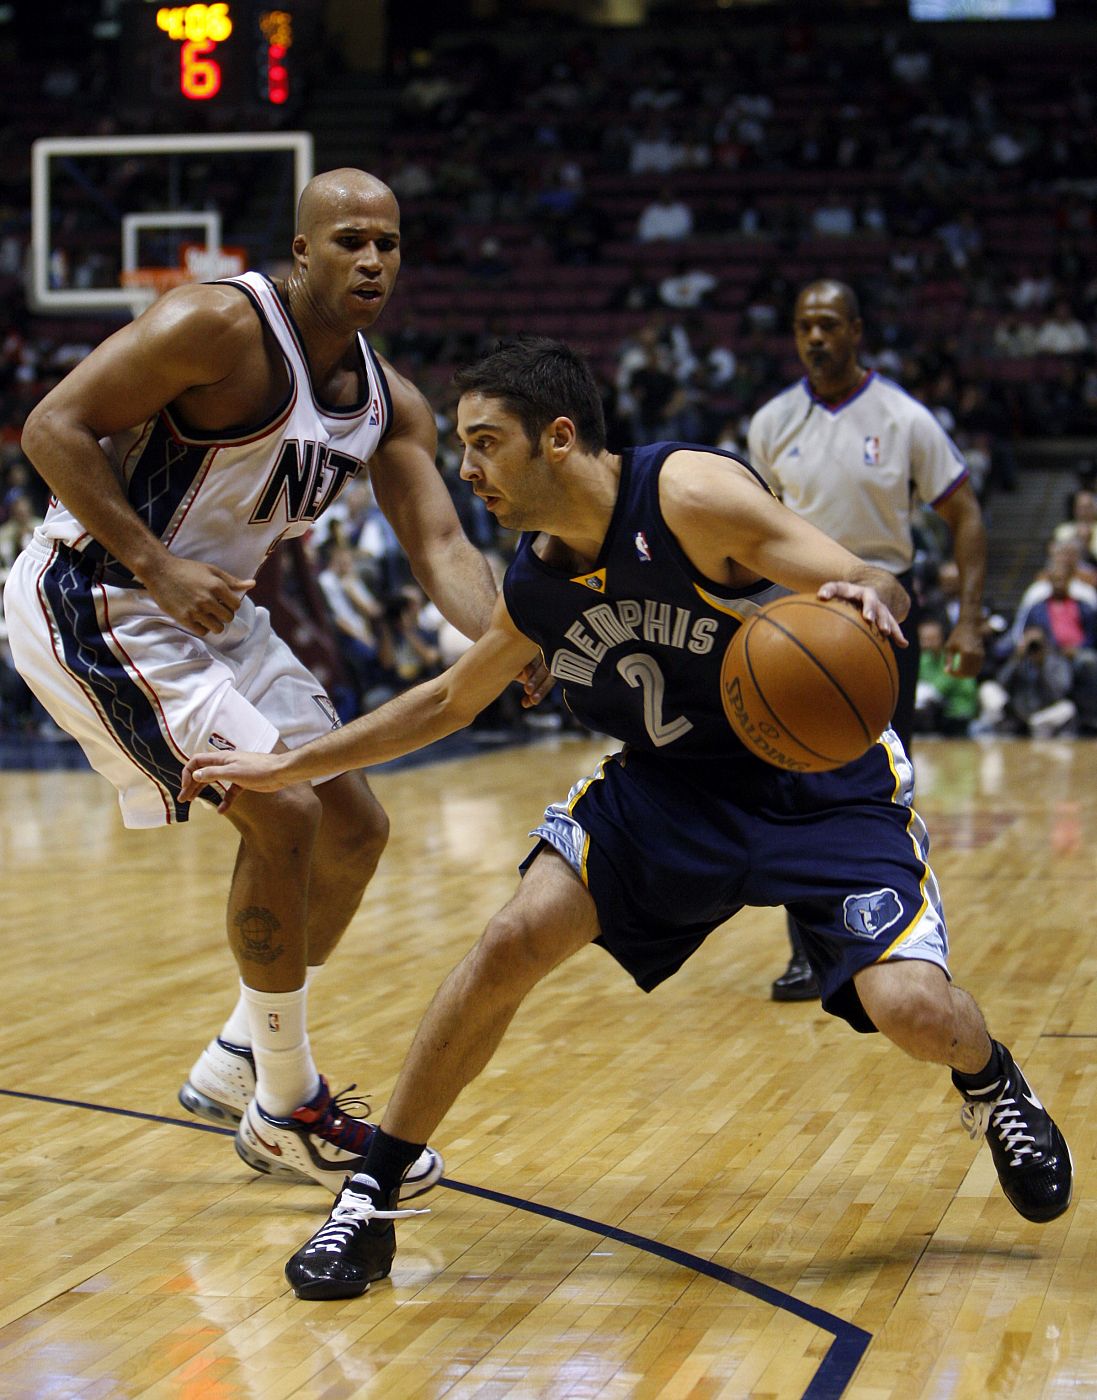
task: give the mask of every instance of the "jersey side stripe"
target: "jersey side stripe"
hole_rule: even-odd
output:
[[[126,488],[129,504],[152,533],[160,539],[170,538],[169,529],[174,523],[173,536],[180,523],[174,518],[182,505],[185,514],[210,462],[219,448],[208,443],[198,444],[180,442],[175,436],[168,421],[162,415],[147,437]],[[83,552],[88,559],[108,563],[112,573],[119,581],[134,579],[131,571],[108,555],[104,547],[93,539]]]
[[[157,706],[111,647],[101,625],[93,593],[94,585],[72,565],[59,557],[44,570],[39,581],[39,597],[47,613],[55,646],[60,641],[59,661],[85,693],[108,733],[128,757],[158,787],[168,821],[187,820],[187,808],[176,800],[182,773],[182,760],[165,735]],[[64,628],[57,624],[63,617]]]

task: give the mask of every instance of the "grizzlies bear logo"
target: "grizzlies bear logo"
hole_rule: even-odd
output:
[[[895,889],[885,888],[868,893],[851,895],[844,900],[844,922],[847,929],[853,934],[864,937],[874,938],[897,923],[903,914],[903,908]]]

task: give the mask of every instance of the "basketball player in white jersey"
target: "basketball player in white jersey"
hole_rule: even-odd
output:
[[[435,463],[436,427],[423,395],[374,353],[365,338],[392,293],[400,264],[400,211],[391,190],[370,174],[345,168],[316,176],[301,196],[290,277],[278,284],[257,273],[173,290],[96,349],[32,411],[22,447],[55,494],[44,523],[12,570],[4,595],[11,649],[19,670],[57,723],[79,740],[92,765],[116,786],[125,825],[143,828],[187,819],[177,795],[186,758],[210,746],[271,751],[300,745],[339,724],[325,690],[271,631],[268,614],[247,598],[262,564],[279,540],[303,533],[349,480],[364,470],[421,583],[448,620],[473,639],[487,627],[497,592],[488,566],[464,535]],[[373,1130],[334,1101],[311,1056],[306,1026],[306,986],[349,925],[386,842],[388,821],[360,772],[289,792],[249,796],[233,809],[240,845],[228,903],[228,935],[240,972],[240,997],[226,1024],[197,1060],[179,1096],[185,1108],[214,1122],[237,1123],[236,1150],[256,1170],[323,1181],[334,1191],[365,1150]],[[427,1148],[404,1178],[405,1196],[430,1188],[441,1173],[441,1160]],[[540,698],[536,680],[527,679],[527,699]]]
[[[748,435],[748,458],[785,504],[865,561],[894,573],[913,596],[911,571],[914,558],[912,518],[917,503],[929,504],[949,525],[960,578],[960,612],[946,643],[951,668],[957,675],[976,676],[984,660],[981,624],[987,543],[980,510],[963,456],[931,412],[892,381],[862,366],[858,358],[863,329],[856,293],[842,282],[826,279],[810,283],[799,292],[794,311],[794,340],[807,376],[772,399],[753,416]],[[909,750],[918,667],[917,615],[913,612],[906,629],[912,645],[899,654],[899,697],[892,726]],[[819,995],[794,925],[789,923],[792,960],[771,989],[775,1000],[804,1000]]]

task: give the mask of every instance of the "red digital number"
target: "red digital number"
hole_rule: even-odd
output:
[[[187,98],[193,100],[210,100],[220,91],[222,79],[221,67],[215,60],[205,56],[214,53],[216,45],[212,40],[202,42],[186,41],[181,46],[180,89]]]

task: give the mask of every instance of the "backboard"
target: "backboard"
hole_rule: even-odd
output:
[[[168,286],[231,275],[247,266],[270,271],[289,262],[298,197],[313,172],[313,141],[307,132],[45,138],[32,147],[32,231],[28,299],[35,312],[58,314],[125,312],[136,315]]]

